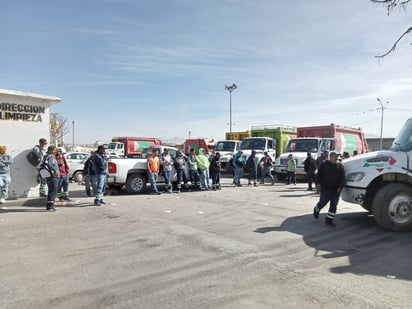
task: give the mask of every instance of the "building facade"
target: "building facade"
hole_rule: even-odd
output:
[[[11,169],[11,175],[12,181],[9,188],[9,198],[30,197],[38,196],[37,169],[28,163],[26,157],[27,153],[38,143],[39,138],[45,138],[50,142],[50,109],[53,104],[59,103],[61,99],[56,97],[3,89],[0,89],[0,144],[7,145],[7,153],[13,157],[14,163]]]

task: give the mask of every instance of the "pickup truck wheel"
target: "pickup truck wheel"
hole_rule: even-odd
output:
[[[136,173],[128,176],[126,184],[126,191],[131,194],[139,194],[144,192],[146,188],[146,185],[147,181],[144,175]]]
[[[396,231],[408,231],[412,229],[412,191],[409,186],[402,184],[390,184],[381,188],[376,195],[373,202],[373,212],[375,220],[378,224],[378,225],[387,230]]]

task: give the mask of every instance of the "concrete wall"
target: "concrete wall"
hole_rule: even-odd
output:
[[[38,185],[36,179],[37,173],[37,169],[29,164],[26,159],[26,155],[34,145],[38,144],[38,140],[43,137],[50,141],[50,105],[60,102],[60,98],[9,90],[0,89],[0,144],[7,145],[7,153],[13,157],[14,163],[11,169],[11,175],[12,181],[9,190],[9,199],[21,197],[29,197],[38,196]]]

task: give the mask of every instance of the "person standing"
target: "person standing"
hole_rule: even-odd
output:
[[[337,209],[337,207],[340,195],[345,183],[345,174],[343,165],[338,161],[339,155],[336,151],[332,151],[328,154],[330,159],[321,164],[316,175],[316,182],[318,190],[320,190],[320,198],[313,210],[313,216],[318,220],[321,209],[329,202],[330,204],[328,213],[325,219],[325,223],[330,226],[335,227],[334,221]]]
[[[304,170],[305,170],[308,183],[308,190],[310,191],[314,190],[313,189],[312,185],[315,180],[316,168],[316,162],[314,158],[312,156],[311,152],[307,152],[307,157],[304,162]]]
[[[95,153],[95,151],[91,151],[91,154],[89,158],[87,158],[84,164],[83,173],[85,183],[85,187],[86,195],[90,197],[92,195],[91,192],[92,186],[93,188],[92,181],[95,174],[95,170],[93,162],[93,157]]]
[[[6,154],[7,147],[4,145],[0,145],[0,204],[5,204],[8,197],[9,187],[11,180],[10,171],[10,167],[13,163],[13,159],[10,155]],[[2,209],[7,209],[7,207],[3,206]]]
[[[257,186],[257,175],[258,163],[258,159],[256,156],[256,151],[254,150],[252,150],[251,154],[247,160],[246,162],[246,166],[248,170],[249,174],[248,175],[248,186],[250,186],[253,179],[253,185],[256,186]]]
[[[198,169],[198,162],[194,147],[193,149],[192,147],[190,150],[190,152],[188,158],[189,168],[189,172],[192,184],[193,189],[195,190],[199,190],[200,188],[200,181]]]
[[[218,152],[216,152],[213,157],[211,163],[211,171],[212,185],[212,189],[215,190],[221,190],[220,179],[221,164],[220,157],[220,153]]]
[[[164,148],[162,155],[161,153],[160,163],[163,169],[163,176],[164,174],[166,188],[166,192],[171,193],[172,193],[171,173],[173,160],[172,161],[172,157],[169,154],[169,150],[168,148]]]
[[[182,182],[182,180],[187,187],[187,181],[184,169],[185,169],[186,161],[181,151],[177,151],[176,153],[176,157],[174,159],[174,166],[176,170],[177,184],[177,193],[179,193],[181,192],[181,188]]]
[[[242,177],[243,172],[243,168],[245,164],[245,160],[244,159],[242,156],[243,152],[239,150],[233,158],[232,163],[232,165],[234,169],[234,185],[237,186],[242,186],[240,182],[240,178]]]
[[[93,162],[94,166],[95,174],[92,180],[93,187],[93,191],[95,195],[94,206],[100,206],[103,204],[107,204],[103,201],[103,197],[106,183],[107,173],[108,158],[106,157],[104,145],[99,145],[93,157]]]
[[[71,201],[70,197],[69,196],[69,166],[67,161],[65,157],[62,153],[62,149],[57,149],[57,151],[55,157],[59,167],[59,183],[57,191],[57,198],[61,201]]]
[[[40,169],[44,167],[48,171],[48,175],[45,178],[47,185],[48,192],[47,195],[47,199],[46,210],[52,212],[56,211],[55,204],[55,200],[59,184],[59,168],[58,163],[55,157],[58,149],[54,146],[49,146],[46,154],[43,159]]]
[[[294,159],[292,154],[289,154],[288,157],[287,165],[286,169],[287,173],[287,178],[288,184],[292,184],[296,185],[296,162]]]
[[[47,148],[46,148],[48,144],[47,139],[43,138],[39,138],[39,144],[34,146],[32,150],[36,155],[37,155],[39,164],[41,164],[43,161],[44,156],[46,152]],[[38,183],[40,183],[39,190],[39,194],[42,198],[47,196],[46,188],[48,187],[46,179],[42,178],[40,174],[38,174],[37,179],[38,179]],[[39,166],[36,167],[39,168]]]
[[[210,190],[211,188],[209,178],[210,178],[209,173],[210,162],[208,156],[205,155],[205,153],[204,148],[199,148],[199,153],[197,157],[198,166],[200,171],[200,178],[204,189],[206,190]]]
[[[158,191],[157,186],[158,175],[160,168],[160,164],[158,156],[158,152],[155,148],[152,152],[150,157],[148,157],[147,162],[147,169],[151,186],[151,193],[160,195],[161,193]]]
[[[272,167],[273,165],[273,161],[271,157],[269,156],[268,152],[264,152],[264,156],[262,164],[263,165],[262,168],[263,169],[262,174],[262,179],[261,184],[264,184],[265,182],[266,177],[269,177],[271,180],[273,186],[275,182],[275,180],[271,172]]]

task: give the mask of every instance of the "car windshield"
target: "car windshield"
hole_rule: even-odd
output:
[[[318,140],[314,139],[293,139],[289,141],[287,148],[285,152],[317,152],[318,148]]]
[[[410,118],[405,124],[394,141],[391,147],[391,150],[398,151],[403,151],[407,152],[412,150],[412,118]]]
[[[222,142],[218,142],[215,148],[215,151],[225,151],[234,152],[235,144],[235,142],[231,141],[220,141]]]
[[[265,150],[266,144],[266,139],[260,138],[256,138],[258,139],[247,139],[243,140],[241,145],[240,148],[242,150]]]

